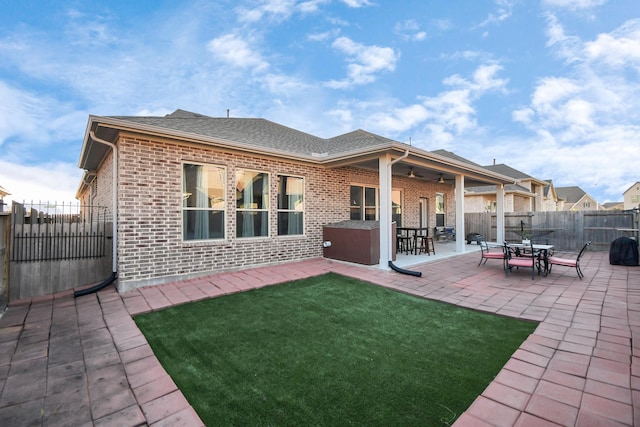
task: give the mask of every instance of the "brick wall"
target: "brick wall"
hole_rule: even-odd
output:
[[[118,242],[119,266],[119,290],[128,290],[136,287],[163,283],[180,278],[197,276],[213,272],[322,256],[322,225],[349,219],[349,186],[354,183],[378,187],[378,172],[352,168],[328,169],[299,162],[253,156],[236,152],[228,152],[201,146],[181,144],[166,140],[150,140],[124,135],[119,139]],[[221,165],[225,167],[227,180],[226,239],[220,240],[190,242],[182,240],[182,162]],[[269,237],[257,238],[236,238],[235,221],[235,172],[244,169],[270,173]],[[305,234],[301,236],[277,236],[277,175],[303,176],[305,180]],[[455,201],[451,186],[394,176],[393,187],[403,191],[403,220],[406,225],[417,225],[419,221],[419,197],[430,198],[429,224],[435,225],[434,199],[436,191],[447,193],[447,224],[455,225]],[[111,156],[98,173],[98,191],[99,205],[110,206]]]

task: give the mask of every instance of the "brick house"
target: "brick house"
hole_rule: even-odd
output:
[[[483,168],[493,171],[512,178],[511,183],[504,187],[505,208],[505,212],[527,212],[551,210],[555,210],[555,205],[550,210],[551,204],[546,202],[548,195],[547,191],[550,187],[549,182],[533,177],[505,164],[492,164]],[[465,195],[465,212],[496,212],[497,206],[497,191],[495,186],[480,186],[468,188]]]
[[[512,178],[361,130],[327,139],[321,138],[262,119],[244,118],[218,118],[178,110],[164,117],[89,116],[78,166],[85,170],[77,194],[83,205],[107,206],[114,220],[114,265],[120,291],[221,271],[323,256],[323,226],[348,219],[380,221],[380,267],[386,269],[392,253],[391,221],[402,225],[431,227],[443,223],[464,231],[463,191],[455,192],[456,186],[505,185]],[[456,250],[465,251],[463,233],[456,242]]]
[[[568,187],[556,187],[556,192],[558,196],[558,202],[559,210],[566,211],[584,211],[601,210],[603,209],[599,202],[579,187],[577,186],[570,186]]]
[[[633,209],[640,208],[640,181],[637,181],[626,190],[623,194],[623,201],[624,199],[623,206],[624,210],[629,210]]]
[[[4,197],[10,195],[10,193],[1,186],[0,187],[0,211],[1,213],[4,209],[5,204],[4,201]]]

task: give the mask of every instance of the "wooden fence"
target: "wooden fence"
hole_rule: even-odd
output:
[[[65,212],[65,204],[60,208],[63,212],[44,212],[31,207],[26,210],[23,204],[14,203],[12,209],[12,227],[11,262],[30,262],[68,260],[103,257],[104,255],[106,230],[105,209],[101,208],[91,208],[94,212],[90,221],[85,221],[80,209],[75,213]]]
[[[639,217],[638,210],[633,211],[573,211],[551,212],[518,212],[505,214],[505,238],[509,243],[521,240],[523,231],[531,234],[534,240],[552,243],[556,249],[573,251],[578,250],[588,241],[593,242],[589,250],[602,251],[608,251],[612,241],[619,237],[625,236],[638,238],[638,224]],[[465,229],[467,233],[476,233],[484,235],[487,240],[496,241],[496,213],[465,213]]]
[[[12,207],[9,251],[10,255],[9,272],[9,301],[19,299],[54,293],[101,281],[111,273],[111,226],[106,217],[107,208],[92,206],[81,206],[77,204],[22,204],[14,202]]]

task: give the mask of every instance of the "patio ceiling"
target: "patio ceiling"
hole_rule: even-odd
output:
[[[475,187],[500,184],[513,184],[513,178],[492,172],[476,164],[468,163],[427,152],[419,153],[412,153],[392,166],[392,176],[397,177],[409,177],[418,181],[437,183],[442,176],[445,184],[454,185],[456,175],[463,174],[465,178],[465,187]],[[353,158],[348,161],[342,161],[331,164],[330,167],[337,167],[348,166],[365,169],[377,172],[379,167],[378,153],[374,156],[370,155],[359,158]],[[399,158],[402,152],[396,152],[392,158]]]

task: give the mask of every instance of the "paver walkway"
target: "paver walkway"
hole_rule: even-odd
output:
[[[478,254],[471,253],[412,267],[424,274],[419,278],[373,268],[320,259],[220,274],[118,294],[112,286],[95,294],[74,299],[71,292],[13,303],[0,319],[0,426],[45,426],[197,426],[203,423],[159,363],[132,319],[133,315],[174,305],[320,274],[330,271],[358,278],[415,295],[471,308],[541,322],[536,330],[513,355],[495,379],[456,422],[454,426],[623,426],[640,425],[640,347],[640,267],[609,266],[607,253],[590,252],[583,259],[585,279],[580,281],[572,269],[557,267],[549,277],[537,277],[533,282],[527,272],[515,272],[506,278],[498,262],[477,267]]]

